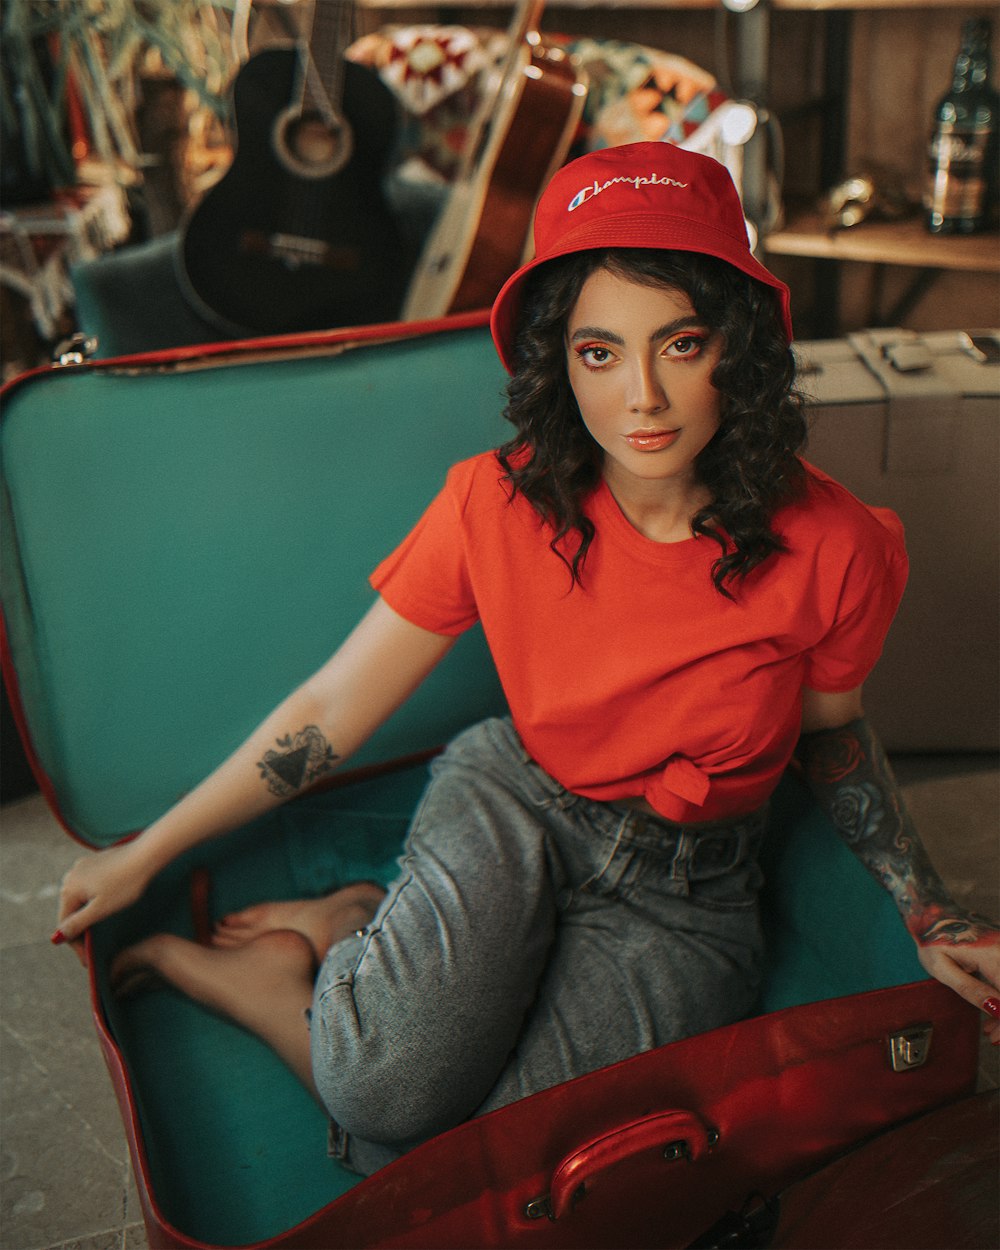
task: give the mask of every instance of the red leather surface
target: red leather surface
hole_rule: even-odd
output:
[[[886,1128],[967,1095],[974,1088],[978,1050],[978,1013],[937,982],[928,981],[774,1012],[661,1048],[513,1104],[437,1137],[363,1182],[309,1220],[265,1244],[299,1250],[350,1250],[407,1247],[466,1250],[470,1247],[683,1248],[754,1191],[774,1194]],[[152,1250],[200,1245],[165,1223],[149,1185],[145,1157],[122,1057],[104,1028],[96,1001],[99,1032],[125,1120]],[[619,1157],[602,1156],[599,1180],[558,1219],[528,1217],[526,1206],[550,1194],[559,1165],[599,1140],[624,1131],[632,1146]],[[719,1132],[718,1143],[689,1160],[664,1160],[662,1147],[678,1136],[672,1115],[654,1132],[656,1116],[683,1109]],[[926,1065],[908,1072],[893,1072],[886,1053],[891,1032],[932,1021],[935,1035]]]

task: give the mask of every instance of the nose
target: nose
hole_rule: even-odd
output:
[[[629,388],[627,399],[629,411],[639,414],[650,415],[670,407],[669,401],[654,361],[646,358],[635,361],[629,376]]]

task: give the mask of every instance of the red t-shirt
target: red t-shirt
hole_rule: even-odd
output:
[[[603,481],[584,505],[597,530],[582,570],[582,583],[571,587],[567,567],[549,548],[552,531],[520,494],[511,501],[494,452],[455,465],[444,488],[402,544],[373,573],[371,582],[393,609],[418,627],[452,636],[481,621],[520,737],[530,755],[568,790],[602,801],[643,795],[658,812],[679,823],[713,820],[750,812],[767,800],[789,760],[799,734],[802,686],[839,693],[860,685],[876,662],[905,585],[907,564],[901,523],[892,511],[869,508],[831,479],[808,464],[806,497],[776,513],[771,525],[788,547],[730,587],[735,603],[717,592],[710,575],[720,547],[710,537],[658,544],[632,527]]]

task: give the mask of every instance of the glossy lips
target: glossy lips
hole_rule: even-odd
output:
[[[626,443],[635,450],[646,452],[654,452],[662,450],[670,446],[676,441],[680,434],[680,430],[645,430],[639,429],[623,436]]]

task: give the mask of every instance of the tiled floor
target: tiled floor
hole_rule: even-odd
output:
[[[139,1250],[147,1245],[118,1113],[92,1028],[86,978],[70,952],[51,948],[48,938],[54,926],[57,882],[79,852],[51,818],[37,795],[0,808],[0,957],[2,961],[2,1141],[0,1145],[0,1247],[4,1250]],[[998,770],[992,757],[915,757],[896,762],[919,828],[943,874],[959,897],[981,911],[999,914]],[[996,1086],[1000,1072],[996,1050],[983,1051],[982,1084]]]
[[[60,1245],[79,1250],[136,1250],[147,1245],[118,1110],[91,1023],[87,978],[72,954],[50,946],[60,877],[81,851],[57,825],[37,794],[0,808],[0,1003],[2,1086],[0,1157],[0,1245],[5,1250],[34,1250]]]

